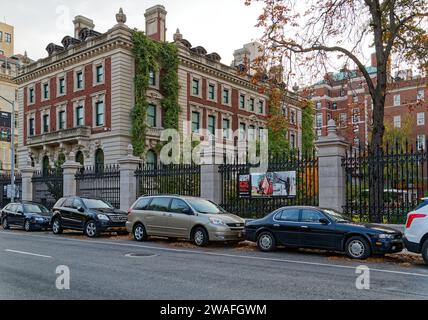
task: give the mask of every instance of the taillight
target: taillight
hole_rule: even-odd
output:
[[[428,215],[424,214],[420,214],[414,213],[416,214],[410,214],[407,221],[406,228],[407,229],[409,229],[410,228],[412,224],[415,219],[424,218]]]

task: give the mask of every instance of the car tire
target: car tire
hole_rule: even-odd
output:
[[[258,235],[257,240],[257,246],[261,252],[271,252],[275,250],[276,248],[276,240],[274,236],[271,232],[262,232]]]
[[[147,240],[147,235],[146,230],[143,224],[139,223],[135,225],[133,229],[133,236],[135,241],[140,242]]]
[[[199,227],[195,229],[193,233],[193,241],[195,245],[199,247],[206,247],[209,241],[209,237],[207,232],[204,228],[200,227]]]
[[[8,218],[4,218],[2,221],[2,226],[4,230],[9,230],[10,228],[10,226],[7,219]]]
[[[52,223],[52,230],[53,234],[58,235],[63,233],[63,229],[61,221],[58,217],[54,218],[54,219]]]
[[[425,241],[422,246],[422,255],[425,262],[425,264],[427,264],[428,266],[428,239],[426,240]]]
[[[31,232],[32,230],[31,224],[30,220],[26,219],[24,222],[24,230],[27,232]]]
[[[353,259],[365,260],[366,259],[371,255],[371,251],[370,246],[368,241],[362,237],[358,236],[355,236],[348,239],[345,245],[345,251],[348,256]]]
[[[94,238],[98,236],[99,234],[99,230],[97,225],[95,221],[93,220],[89,220],[85,225],[84,229],[84,233],[87,237],[92,238]]]

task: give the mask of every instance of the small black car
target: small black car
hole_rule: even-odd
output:
[[[25,231],[29,232],[35,230],[49,229],[51,220],[52,214],[47,208],[42,205],[37,203],[27,202],[21,202],[19,203],[12,203],[6,206],[2,209],[1,216],[1,221],[3,229],[8,229],[12,226],[18,226],[24,228]]]
[[[308,248],[313,248],[344,252],[353,259],[366,259],[372,254],[381,254],[399,252],[403,249],[402,233],[393,229],[377,225],[353,222],[335,211],[321,209],[313,207],[287,207],[276,210],[262,219],[246,223],[246,239],[257,243],[259,249],[266,252],[274,250],[277,245],[289,247]]]
[[[111,205],[105,201],[97,199],[93,199],[76,197],[68,197],[60,199],[53,207],[52,228],[54,234],[61,234],[66,229],[83,231],[86,236],[91,237],[96,237],[102,232],[115,232],[127,234],[125,225],[127,220],[127,213],[116,209]]]

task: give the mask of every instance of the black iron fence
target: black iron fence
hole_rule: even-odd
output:
[[[11,186],[11,172],[9,171],[3,171],[0,175],[0,208],[2,208],[6,205],[10,203],[11,198],[10,198],[12,190],[10,186]],[[19,172],[15,172],[15,200],[20,200],[22,195],[22,178],[20,173]],[[8,191],[9,188],[9,193]]]
[[[227,211],[238,215],[245,218],[260,218],[277,209],[284,206],[297,205],[305,205],[318,206],[319,201],[318,196],[318,160],[314,154],[308,155],[302,155],[298,153],[282,157],[272,158],[269,161],[267,173],[263,173],[254,166],[249,164],[228,164],[220,166],[220,172],[222,176],[222,205]]]
[[[116,208],[120,208],[120,171],[118,165],[106,165],[108,166],[96,167],[91,166],[81,169],[76,175],[77,195],[83,197],[101,199],[110,203]]]
[[[54,168],[35,172],[32,179],[33,187],[33,201],[40,203],[47,207],[47,208],[52,209],[54,205],[63,195],[63,170],[59,168]]]
[[[186,196],[200,196],[200,175],[201,169],[200,165],[192,164],[151,165],[149,163],[141,166],[135,173],[137,181],[137,197],[144,195],[169,194],[176,194]]]
[[[407,144],[401,146],[397,144],[393,147],[377,148],[373,150],[364,148],[350,149],[342,163],[346,173],[346,204],[343,211],[355,221],[390,223],[405,223],[407,214],[418,205],[420,198],[424,196],[427,189],[427,152],[423,150],[416,150]]]

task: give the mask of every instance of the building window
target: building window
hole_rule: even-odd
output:
[[[417,125],[420,126],[424,126],[425,124],[425,113],[421,112],[423,113],[417,113]]]
[[[34,88],[30,88],[29,91],[29,103],[32,103],[30,104],[34,103],[35,98],[34,95]]]
[[[79,91],[79,89],[83,89],[83,73],[82,71],[78,71],[76,74],[76,87]]]
[[[394,116],[393,120],[394,126],[394,128],[401,128],[401,116]]]
[[[103,65],[99,65],[97,66],[96,67],[96,83],[102,83],[104,79],[104,69]]]
[[[245,140],[246,136],[246,124],[244,123],[240,123],[239,139],[242,141]]]
[[[316,110],[321,110],[322,106],[322,104],[319,100],[317,103],[316,101]]]
[[[215,85],[213,84],[209,84],[208,87],[208,99],[211,100],[215,100]]]
[[[212,115],[209,115],[208,118],[208,130],[210,134],[215,136],[216,122],[216,117]]]
[[[241,109],[245,109],[245,95],[241,94],[240,96],[239,103],[239,108]]]
[[[197,96],[201,95],[200,94],[200,80],[198,79],[193,79],[192,82],[192,95]]]
[[[151,150],[148,150],[146,154],[146,165],[151,168],[154,168],[157,164],[157,156],[155,152]]]
[[[47,176],[49,172],[50,167],[50,163],[49,158],[48,156],[44,156],[42,160],[42,174],[43,176]]]
[[[424,89],[418,89],[417,95],[417,99],[418,101],[423,100],[424,100]]]
[[[295,125],[297,121],[296,120],[296,112],[293,110],[291,110],[290,113],[290,123],[294,125],[294,123]]]
[[[3,33],[4,32],[0,31],[0,42],[3,41]]]
[[[192,132],[198,132],[200,128],[200,116],[199,112],[192,112]]]
[[[394,95],[394,103],[393,101],[394,105],[395,106],[400,106],[401,104],[401,95],[397,94],[399,95]]]
[[[250,111],[254,112],[255,108],[255,100],[254,98],[250,98],[250,108],[249,106]]]
[[[260,114],[264,114],[264,103],[263,101],[259,101],[259,112]]]
[[[30,118],[29,121],[29,136],[34,136],[35,134],[35,120],[34,118]]]
[[[84,124],[84,110],[83,106],[78,106],[76,109],[76,125],[77,127],[85,125]]]
[[[223,138],[228,139],[230,138],[230,120],[228,119],[223,119]]]
[[[84,164],[84,156],[82,152],[83,151],[79,151],[76,153],[75,160],[76,162],[83,166]]]
[[[95,104],[95,123],[97,127],[105,126],[104,125],[104,102],[102,101],[97,101]]]
[[[5,33],[5,42],[7,43],[11,43],[12,41],[12,35],[9,33]]]
[[[248,128],[248,140],[250,141],[254,141],[256,136],[256,130],[254,125],[250,125]]]
[[[104,154],[103,150],[99,149],[97,149],[97,150],[95,153],[95,172],[98,173],[102,173],[104,170]]]
[[[338,103],[334,102],[332,104],[332,110],[337,110],[337,104]]]
[[[417,149],[420,150],[425,150],[425,146],[426,140],[425,135],[418,135],[417,138]]]
[[[352,123],[355,124],[360,122],[360,120],[359,109],[357,108],[358,109],[353,109],[352,112],[353,113],[352,118]]]
[[[340,127],[344,127],[346,126],[347,118],[347,114],[345,113],[340,113],[339,118],[339,125]]]
[[[227,105],[230,104],[230,90],[226,88],[224,88],[223,91],[223,104]]]
[[[156,74],[154,70],[150,70],[149,73],[149,85],[152,86],[156,86]]]
[[[43,123],[43,133],[48,133],[49,131],[49,116],[48,114],[44,114],[42,119]]]
[[[150,104],[149,103],[147,110],[147,124],[148,126],[153,128],[157,126],[157,114],[156,105]]]
[[[58,116],[58,129],[61,130],[65,129],[66,122],[65,117],[65,111],[59,111]]]
[[[59,81],[59,95],[64,95],[65,93],[65,78],[60,78]]]
[[[296,148],[296,138],[294,133],[291,133],[290,136],[290,144],[291,148],[294,148],[292,149]]]
[[[317,128],[321,128],[323,125],[323,117],[322,113],[318,113],[316,116],[316,126]]]
[[[48,83],[44,83],[43,86],[43,99],[45,100],[49,99],[49,85]]]

